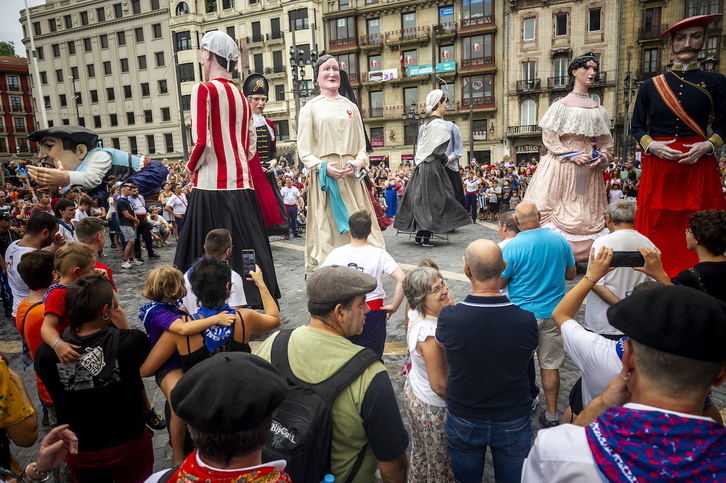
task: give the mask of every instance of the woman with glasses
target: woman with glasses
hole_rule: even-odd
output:
[[[411,363],[411,368],[404,386],[404,396],[405,408],[409,421],[412,446],[409,469],[409,481],[422,482],[441,482],[454,481],[445,435],[446,419],[446,387],[449,372],[444,350],[435,339],[437,320],[442,308],[451,304],[447,285],[440,272],[432,267],[419,267],[409,273],[403,283],[403,289],[411,308],[418,315],[410,321],[407,331],[407,342]]]
[[[431,114],[431,118],[425,126],[419,138],[415,159],[416,168],[407,186],[394,223],[394,228],[401,231],[416,232],[415,242],[426,247],[434,247],[430,239],[434,233],[445,233],[472,222],[467,212],[454,196],[445,166],[453,160],[453,155],[446,154],[451,138],[451,133],[448,123],[443,119],[447,108],[447,98],[442,90],[437,89],[430,92],[426,99],[426,111]]]

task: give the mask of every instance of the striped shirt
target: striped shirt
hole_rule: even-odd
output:
[[[248,102],[232,80],[218,78],[194,86],[191,99],[192,131],[194,146],[187,168],[194,174],[194,185],[196,189],[213,190],[254,189],[247,161],[252,158],[256,151],[256,133],[252,123],[252,112]]]

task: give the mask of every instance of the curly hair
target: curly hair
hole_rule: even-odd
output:
[[[221,307],[229,296],[228,291],[228,285],[231,281],[231,269],[228,263],[224,260],[214,257],[205,256],[199,259],[193,266],[189,277],[193,293],[197,296],[199,307],[215,308]],[[194,308],[187,307],[190,311]]]
[[[594,61],[597,65],[599,71],[600,62],[594,52],[587,52],[574,58],[571,62],[568,68],[568,77],[567,92],[571,92],[573,90],[575,77],[573,76],[572,71],[587,66],[588,61]]]
[[[713,255],[723,255],[726,251],[726,211],[718,210],[706,210],[692,214],[689,218],[690,228],[694,237],[698,242],[702,246]]]

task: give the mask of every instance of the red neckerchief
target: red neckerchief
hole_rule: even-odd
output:
[[[197,461],[197,451],[193,451],[186,459],[179,469],[174,474],[169,481],[179,483],[193,483],[197,482],[222,483],[292,483],[290,477],[283,471],[279,470],[273,466],[263,466],[252,469],[242,469],[235,471],[221,471],[199,465]]]

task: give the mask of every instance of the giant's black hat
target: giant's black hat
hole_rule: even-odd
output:
[[[81,143],[90,146],[95,146],[98,141],[98,135],[94,132],[87,128],[82,126],[68,125],[60,125],[45,129],[37,130],[30,134],[27,139],[31,141],[39,142],[44,138],[42,137],[50,136],[69,140],[76,143]]]
[[[268,96],[269,86],[268,82],[263,75],[255,73],[250,73],[244,81],[243,86],[243,92],[246,97],[254,95],[261,95]]]

